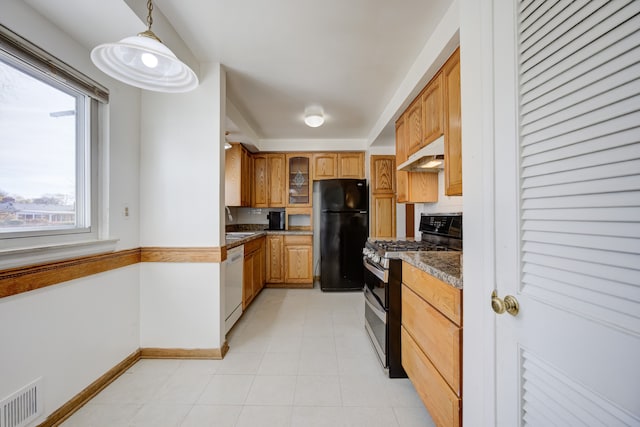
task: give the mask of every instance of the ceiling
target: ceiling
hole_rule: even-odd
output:
[[[227,98],[242,116],[253,135],[261,140],[376,140],[377,145],[393,140],[393,134],[370,135],[384,110],[453,0],[270,0],[154,0],[154,32],[181,57],[162,31],[174,30],[198,62],[221,62],[227,71]],[[25,0],[33,7],[89,50],[99,43],[112,42],[144,30],[144,25],[127,4],[134,5],[136,10],[145,10],[146,0],[64,0],[65,8],[49,0]],[[320,128],[308,128],[303,121],[304,108],[311,104],[319,104],[324,108],[326,121]],[[232,122],[230,130],[240,139],[238,126]],[[163,14],[168,24],[157,28],[156,22],[163,22]]]

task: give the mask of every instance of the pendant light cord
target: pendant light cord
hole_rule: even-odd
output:
[[[152,13],[153,7],[152,0],[148,0],[147,3],[148,12],[147,21],[148,27],[148,31],[151,31],[151,29],[153,22]]]

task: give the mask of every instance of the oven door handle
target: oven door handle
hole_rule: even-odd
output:
[[[378,302],[375,297],[367,287],[365,287],[365,303],[380,320],[385,324],[387,323],[386,316],[386,311],[380,307]],[[374,302],[371,301],[373,298]]]
[[[382,271],[378,269],[372,265],[367,261],[367,258],[364,258],[363,261],[365,268],[371,272],[373,274],[379,279],[385,283],[388,283],[386,271]]]

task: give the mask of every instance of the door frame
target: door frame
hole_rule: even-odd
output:
[[[494,10],[500,10],[494,3],[498,0],[460,0],[461,73],[463,184],[464,239],[463,270],[464,283],[463,300],[464,313],[463,330],[463,425],[496,426],[496,318],[490,306],[490,295],[495,286],[496,261],[495,256],[495,166],[494,124],[495,120],[494,81],[496,77],[494,42]]]

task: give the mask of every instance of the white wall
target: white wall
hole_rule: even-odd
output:
[[[140,268],[141,292],[140,297],[140,347],[149,348],[215,349],[221,347],[219,328],[220,328],[221,292],[220,286],[221,264],[213,263],[141,263]]]
[[[142,96],[141,163],[140,169],[141,181],[140,201],[141,209],[141,246],[179,247],[222,247],[224,240],[224,141],[225,91],[225,71],[219,64],[202,64],[199,87],[191,92],[179,94],[144,92]],[[224,342],[223,302],[224,298],[224,265],[212,263],[156,263],[142,264],[140,280],[141,294],[140,314],[142,347],[205,349],[219,349]]]
[[[133,352],[139,347],[139,265],[127,267],[56,285],[11,297],[0,299],[0,399],[39,377],[43,377],[45,414],[40,421]],[[101,183],[103,215],[108,236],[119,238],[117,250],[139,247],[138,206],[139,115],[140,99],[139,91],[116,83],[99,72],[90,62],[89,50],[77,43],[20,0],[2,0],[1,23],[109,88],[111,101],[108,107],[108,127],[104,129],[109,138],[102,147],[103,154],[100,160],[104,179]],[[121,206],[129,205],[131,215],[127,220],[120,214]]]

